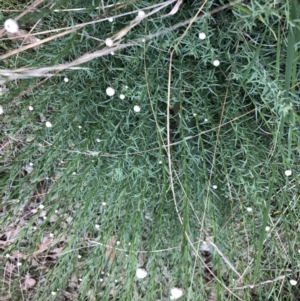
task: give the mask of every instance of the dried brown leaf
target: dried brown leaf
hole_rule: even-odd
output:
[[[36,283],[36,280],[32,278],[29,278],[25,277],[24,285],[26,289],[34,287]]]
[[[8,261],[7,263],[6,261],[5,268],[5,273],[12,274],[16,268],[16,265]]]
[[[116,237],[114,236],[112,236],[109,241],[106,249],[106,257],[110,260],[108,261],[113,262],[116,256],[116,253],[114,249],[113,249],[116,242]]]
[[[37,38],[36,37],[25,30],[20,29],[19,31],[15,33],[11,33],[7,32],[6,33],[9,39],[21,45],[23,44],[26,45],[38,42],[41,40]],[[37,50],[37,47],[33,47],[33,49]]]

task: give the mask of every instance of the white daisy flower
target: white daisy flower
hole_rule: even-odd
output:
[[[148,274],[146,270],[142,268],[138,268],[136,271],[136,276],[138,279],[142,279],[146,277],[147,275]]]
[[[183,295],[183,290],[180,288],[175,287],[173,288],[172,288],[170,292],[171,292],[171,297],[170,295],[171,300],[175,300],[179,298]]]
[[[133,108],[135,112],[140,112],[141,109],[139,105],[135,105],[134,108]]]
[[[199,38],[200,40],[204,40],[206,38],[206,34],[202,32],[200,33],[199,34]]]
[[[17,22],[13,19],[10,18],[5,21],[4,26],[5,30],[10,33],[17,33],[19,31],[19,27]]]
[[[145,16],[145,12],[142,10],[141,9],[138,13],[138,18],[143,18]]]
[[[48,121],[46,121],[46,127],[51,128],[52,127],[52,123]]]
[[[291,176],[292,175],[292,171],[290,170],[286,170],[285,173],[286,176]]]
[[[114,88],[110,87],[109,86],[106,90],[106,94],[109,96],[113,96],[115,93],[115,92]]]
[[[215,65],[216,67],[220,65],[220,61],[218,60],[214,60],[213,63],[214,67]]]
[[[108,37],[105,41],[106,46],[111,47],[112,47],[114,43],[112,39],[109,38]]]
[[[119,98],[122,100],[126,99],[125,98],[125,95],[124,94],[120,94]]]

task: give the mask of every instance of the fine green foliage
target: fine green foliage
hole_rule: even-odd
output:
[[[93,1],[45,0],[40,3],[5,0],[0,3],[0,22],[15,17],[23,34],[13,36],[0,29],[0,228],[0,300],[166,300],[175,299],[174,287],[182,295],[178,300],[296,300],[300,298],[299,177],[300,134],[299,79],[300,8],[297,0],[263,1],[259,0],[227,2],[220,0],[192,1]],[[109,96],[109,87],[113,88],[114,94]],[[205,38],[199,39],[199,33],[205,33]]]

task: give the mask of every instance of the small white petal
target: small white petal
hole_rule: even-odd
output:
[[[297,281],[292,279],[291,278],[290,283],[293,287],[294,286],[297,285]]]
[[[122,100],[125,99],[125,95],[124,94],[120,94],[119,98]]]
[[[205,117],[204,122],[208,122],[208,119],[206,118]]]
[[[78,259],[79,259],[83,256],[80,255],[78,255]]]
[[[146,270],[142,268],[138,268],[136,271],[136,277],[140,279],[142,279],[146,277],[147,276],[147,272]]]
[[[3,106],[0,105],[0,115],[4,114],[4,111]]]
[[[180,288],[175,288],[177,287],[171,289],[171,299],[175,300],[179,298],[183,295],[183,290]]]
[[[199,34],[199,38],[200,40],[204,40],[206,38],[206,34],[202,32],[200,33]]]
[[[48,121],[46,121],[46,127],[51,128],[52,127],[52,123]]]
[[[45,206],[42,204],[40,204],[39,207],[39,209],[44,209]]]
[[[110,87],[109,86],[106,90],[106,94],[109,96],[113,96],[115,93],[115,92],[114,88]]]
[[[193,113],[193,116],[196,117],[197,115],[197,113]]]
[[[105,206],[108,204],[106,202],[102,202],[102,205]]]
[[[108,20],[109,22],[113,22],[114,20],[111,16]]]
[[[17,266],[21,266],[23,264],[21,262],[17,262]]]
[[[116,244],[119,245],[120,245],[120,241],[117,241]]]
[[[111,51],[111,55],[114,55],[116,53],[112,52]]]
[[[215,65],[216,67],[220,65],[220,61],[218,60],[214,60],[213,63],[214,67]]]
[[[112,39],[109,38],[108,37],[105,41],[106,46],[111,47],[112,47],[114,43]]]
[[[80,129],[83,127],[80,125],[77,127]]]
[[[9,32],[10,33],[17,33],[19,29],[18,23],[13,19],[7,19],[4,24],[4,26],[5,30]]]
[[[286,176],[291,176],[292,175],[292,171],[290,170],[286,170],[285,173]]]
[[[143,38],[142,37],[142,42],[145,43],[147,41]]]
[[[95,227],[97,229],[101,228],[100,227],[100,225],[96,224]]]
[[[100,142],[102,141],[98,138],[97,137],[96,142]]]
[[[141,108],[139,107],[141,106],[135,105],[133,109],[134,109],[135,112],[140,112]]]
[[[10,257],[10,254],[6,254],[5,257],[8,258]]]
[[[213,189],[217,189],[217,185],[213,185],[213,187],[212,185]]]
[[[55,234],[51,233],[48,235],[52,238],[55,236],[53,235]]]
[[[31,111],[33,111],[35,109],[31,106],[30,106],[27,108]]]
[[[270,231],[271,228],[268,226],[266,226],[265,231],[268,231],[266,232]]]
[[[248,212],[252,212],[252,208],[251,207],[247,207],[246,209]]]
[[[56,296],[56,292],[53,291],[53,292],[50,293],[54,296],[55,294]]]
[[[69,82],[69,80],[66,76],[64,79],[64,82]]]

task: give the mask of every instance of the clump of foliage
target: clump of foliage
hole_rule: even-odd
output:
[[[299,139],[299,73],[300,9],[297,1],[236,1],[229,4],[221,0],[191,1],[77,1],[35,1],[23,2],[6,0],[0,4],[0,22],[12,18],[18,22],[19,30],[15,34],[0,29],[0,114],[0,224],[1,300],[167,300],[171,299],[190,300],[294,300],[300,297],[299,284]]]

